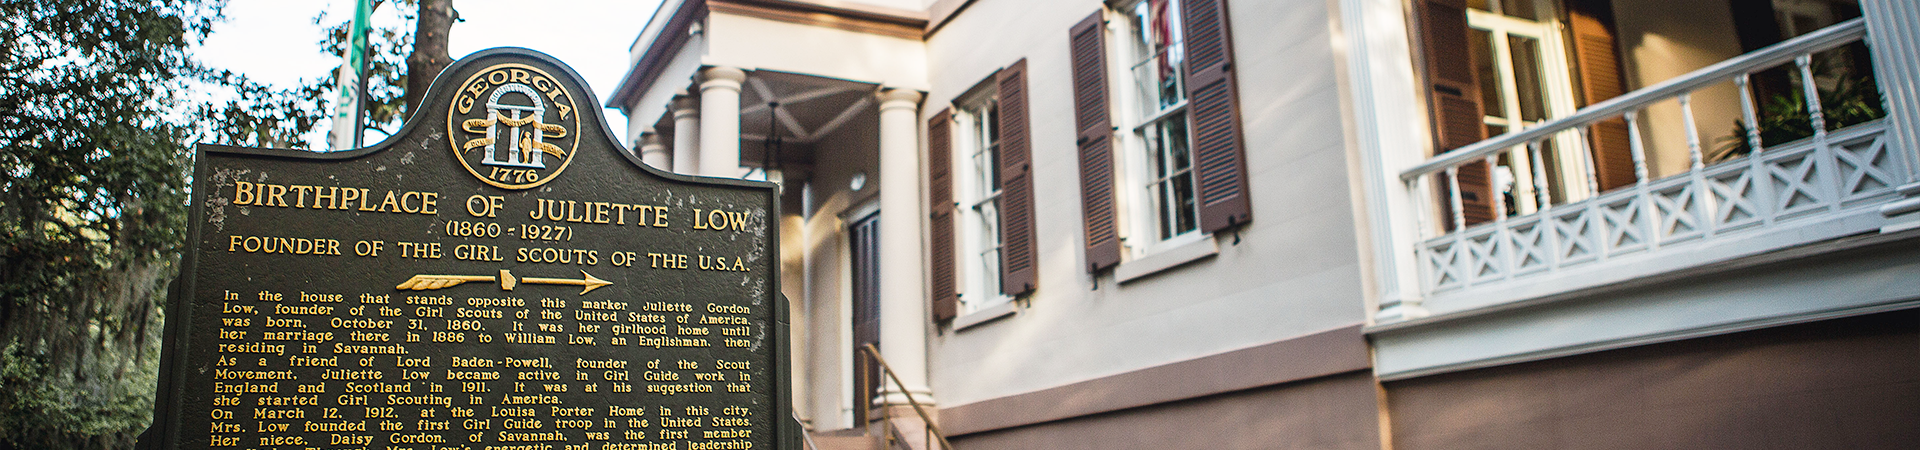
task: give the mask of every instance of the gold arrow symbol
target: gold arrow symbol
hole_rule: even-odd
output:
[[[581,295],[603,286],[611,285],[612,283],[592,276],[583,270],[581,279],[546,278],[526,277],[517,280],[508,270],[502,269],[497,276],[453,275],[415,275],[395,287],[399,290],[434,290],[447,288],[469,282],[492,282],[497,280],[503,290],[512,291],[517,284],[541,284],[578,285],[583,287]]]
[[[595,289],[612,284],[611,282],[596,278],[582,270],[582,279],[543,278],[527,277],[520,279],[521,282],[527,284],[546,284],[569,285],[578,285],[584,287],[580,294],[583,295]]]

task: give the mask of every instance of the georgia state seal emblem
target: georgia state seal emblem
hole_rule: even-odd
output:
[[[556,178],[571,162],[579,142],[576,131],[579,120],[573,97],[560,82],[543,70],[521,63],[506,63],[492,66],[479,71],[460,84],[448,111],[448,140],[456,157],[472,175],[491,185],[506,189],[527,189],[540,186]]]

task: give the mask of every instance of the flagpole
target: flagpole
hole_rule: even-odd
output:
[[[354,19],[349,23],[343,64],[336,74],[336,96],[333,126],[328,139],[329,152],[362,147],[363,143],[365,108],[367,93],[365,81],[368,75],[367,53],[370,47],[370,16],[372,8],[372,0],[357,0]]]
[[[356,102],[353,140],[355,149],[364,147],[364,134],[368,118],[365,113],[370,97],[367,82],[371,68],[370,61],[366,61],[370,51],[370,29],[360,29],[361,33],[359,42],[363,45],[360,49],[361,57],[361,67],[359,71],[359,78],[356,84],[359,96]],[[369,27],[357,26],[356,28],[371,28]]]

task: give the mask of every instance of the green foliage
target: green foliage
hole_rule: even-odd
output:
[[[195,129],[196,141],[250,147],[311,149],[325,149],[325,142],[309,142],[306,138],[311,130],[326,128],[333,86],[316,83],[307,83],[291,88],[278,88],[257,83],[240,74],[229,71],[200,69],[198,75],[213,88],[233,94],[225,103],[201,103],[194,106],[193,116],[200,122]]]
[[[36,351],[16,342],[0,350],[0,388],[4,388],[12,398],[0,406],[0,429],[20,431],[19,435],[9,435],[6,444],[26,448],[127,448],[151,420],[158,358],[116,353],[111,356],[138,363],[119,366],[113,373],[95,374],[103,379],[89,383],[78,381],[74,372],[54,371],[44,359],[33,356]],[[135,351],[151,352],[156,349],[141,348]]]
[[[320,148],[322,143],[300,141],[314,129],[326,127],[334,72],[292,88],[272,88],[231,72],[203,67],[190,59],[190,46],[208,36],[226,0],[0,0],[0,295],[0,449],[77,448],[128,448],[151,421],[166,283],[174,277],[185,239],[191,142],[250,146]],[[404,100],[404,51],[411,45],[408,27],[375,29],[370,116],[377,124],[397,123]],[[339,55],[346,39],[343,23],[319,42],[323,50]],[[195,89],[228,92],[215,103],[193,95]],[[406,17],[412,8],[393,8]]]
[[[190,58],[188,46],[206,37],[220,17],[223,0],[168,2],[64,0],[0,0],[0,141],[0,267],[0,448],[127,448],[150,421],[165,283],[172,278],[184,238],[190,142],[278,147],[305,146],[295,140],[324,123],[328,85],[315,83],[290,89],[274,89],[233,73],[201,67]],[[188,90],[198,88],[232,93],[223,105],[194,101]]]
[[[1813,61],[1812,67],[1825,127],[1829,131],[1874,120],[1885,116],[1876,82],[1870,73],[1858,74],[1842,69],[1840,62],[1850,61],[1854,54],[1865,55],[1865,50],[1848,47]],[[1799,92],[1799,84],[1794,82],[1795,94],[1776,94],[1761,100],[1757,115],[1757,129],[1762,145],[1769,148],[1810,137],[1814,134],[1807,103]],[[1738,158],[1751,153],[1747,124],[1737,119],[1729,134],[1715,140],[1720,144],[1707,155],[1709,163]]]
[[[195,73],[185,49],[204,36],[218,16],[219,2],[107,2],[84,0],[0,0],[0,97],[0,253],[0,400],[0,448],[126,448],[149,420],[165,281],[171,277],[185,230],[189,129],[171,111],[182,102],[183,82]]]
[[[326,141],[307,141],[313,130],[330,130],[332,109],[339,72],[336,67],[319,76],[303,80],[297,87],[279,88],[260,84],[232,71],[195,68],[196,75],[214,88],[235,94],[223,103],[198,104],[193,114],[205,125],[195,133],[198,141],[251,147],[327,149]],[[415,20],[417,0],[398,0],[396,5],[385,5],[385,1],[374,1],[374,16],[398,14],[400,25],[372,27],[369,41],[368,100],[364,107],[369,129],[389,135],[399,128],[404,108],[404,92],[407,80],[405,63],[406,53],[412,46],[411,23]],[[312,19],[315,25],[329,24],[316,44],[321,53],[342,61],[349,43],[350,19],[332,23],[324,12]]]
[[[413,24],[417,19],[418,0],[395,0],[391,2],[375,0],[373,14],[397,14],[402,22],[395,26],[376,26],[370,28],[368,62],[366,117],[370,119],[369,128],[388,135],[397,131],[404,117],[405,91],[407,84],[406,58],[413,45]],[[326,53],[342,59],[349,44],[350,22],[340,22],[327,28],[325,38],[319,43]],[[338,71],[334,70],[323,82],[330,89],[337,80]],[[326,14],[314,18],[314,24],[326,24]]]

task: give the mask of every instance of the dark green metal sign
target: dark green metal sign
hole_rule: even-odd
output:
[[[595,98],[574,72],[546,55],[522,49],[493,49],[457,61],[435,81],[420,111],[396,136],[369,148],[337,153],[202,146],[197,154],[191,251],[169,307],[166,351],[155,423],[141,444],[149,448],[306,448],[603,450],[776,448],[798,434],[787,399],[785,304],[778,294],[775,186],[765,183],[680,176],[645,167],[607,131]]]

